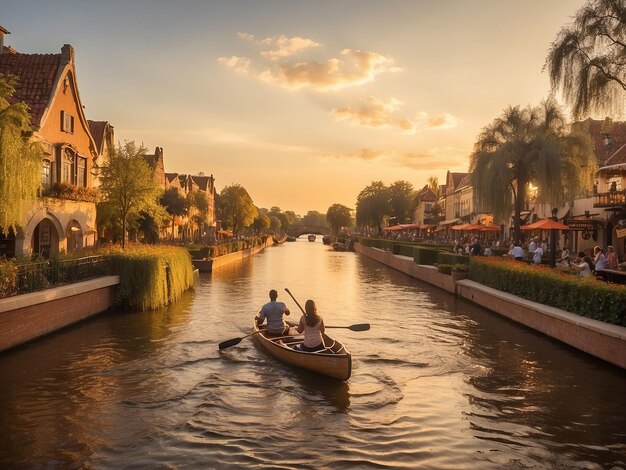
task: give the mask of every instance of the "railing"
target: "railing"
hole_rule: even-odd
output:
[[[604,193],[599,193],[596,195],[597,199],[595,203],[594,202],[594,207],[608,207],[616,205],[622,205],[626,204],[626,190],[619,191],[612,191]]]
[[[104,256],[91,256],[82,258],[64,261],[49,261],[22,265],[18,266],[17,277],[17,294],[24,294],[62,285],[81,281],[97,277],[108,275],[110,270],[108,257]]]

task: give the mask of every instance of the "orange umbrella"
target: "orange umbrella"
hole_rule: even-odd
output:
[[[568,230],[569,226],[565,225],[554,220],[550,218],[545,218],[531,224],[520,227],[521,230]]]
[[[467,224],[466,226],[461,229],[461,230],[466,231],[480,230],[483,226],[482,224]]]
[[[464,228],[471,224],[462,224],[458,225],[455,225],[451,227],[449,227],[453,230],[464,230]]]
[[[501,231],[502,229],[499,225],[491,223],[490,223],[483,225],[480,230],[483,231]]]
[[[383,227],[382,231],[383,230],[390,231],[394,231],[401,230],[401,227],[399,225],[395,225],[393,226]]]

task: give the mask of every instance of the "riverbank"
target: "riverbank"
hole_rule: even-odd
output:
[[[275,244],[284,242],[284,238],[280,241],[268,236],[264,243],[246,249],[223,255],[209,259],[196,259],[192,260],[193,266],[201,272],[212,272],[230,264],[243,260],[258,253],[266,248]]]
[[[622,368],[626,368],[626,328],[616,325],[612,325],[534,302],[484,286],[473,281],[465,280],[454,282],[451,276],[439,273],[436,267],[416,264],[409,256],[395,255],[391,252],[355,243],[355,251],[410,276],[441,288],[480,305],[490,310],[594,356]]]

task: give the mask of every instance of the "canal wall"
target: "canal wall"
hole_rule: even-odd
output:
[[[417,265],[410,257],[395,255],[391,252],[355,243],[355,251],[415,278],[424,281],[469,300],[489,310],[515,321],[619,367],[626,368],[626,327],[608,324],[559,309],[534,302],[491,288],[470,280],[453,281],[451,276],[439,273],[434,266]]]
[[[32,293],[16,296],[0,300],[0,351],[19,345],[109,309],[114,304],[115,289],[120,281],[119,276],[108,276]]]
[[[268,237],[264,244],[256,245],[253,247],[207,260],[192,260],[193,266],[203,272],[210,272],[218,270],[225,266],[245,259],[258,253],[267,247],[276,243],[272,237]]]

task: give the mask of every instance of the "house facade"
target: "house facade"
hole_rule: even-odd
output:
[[[17,76],[16,90],[13,98],[28,105],[34,130],[32,139],[40,142],[44,151],[41,169],[41,195],[21,226],[5,246],[7,256],[23,256],[40,255],[47,258],[63,251],[74,251],[93,244],[97,241],[96,222],[96,195],[92,170],[98,152],[96,143],[90,132],[81,101],[77,83],[73,47],[67,44],[62,47],[60,54],[23,54],[3,45],[0,56],[0,74]],[[0,36],[9,32],[1,28]]]

